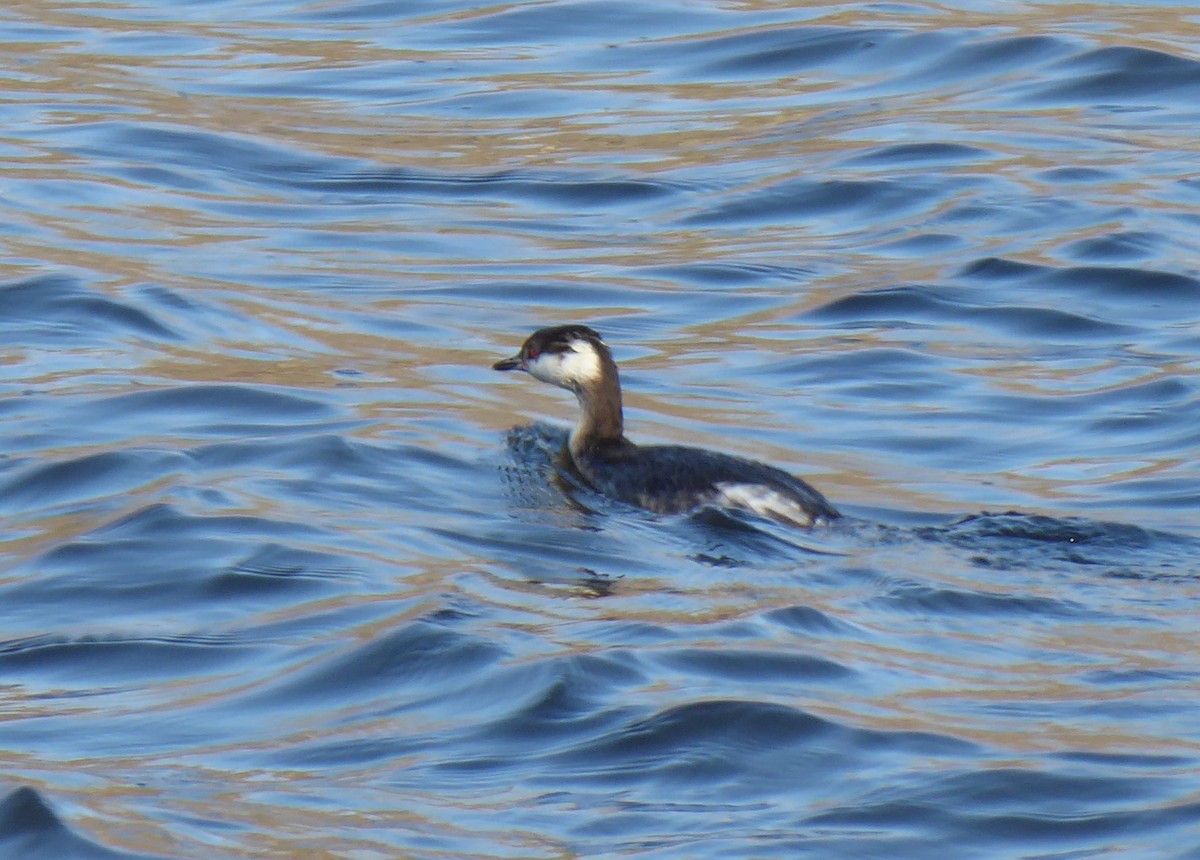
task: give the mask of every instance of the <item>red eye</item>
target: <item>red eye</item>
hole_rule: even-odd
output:
[[[527,358],[531,360],[536,360],[539,355],[539,350],[535,347],[530,347],[527,351]]]

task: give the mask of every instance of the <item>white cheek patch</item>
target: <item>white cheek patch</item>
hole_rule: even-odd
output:
[[[528,372],[541,381],[568,388],[577,383],[587,384],[599,379],[602,371],[599,357],[594,348],[588,341],[576,340],[571,343],[572,350],[564,352],[544,352],[535,359],[526,363]]]
[[[598,380],[601,374],[601,365],[599,357],[592,344],[583,340],[576,340],[571,343],[572,351],[561,354],[562,369],[565,377],[569,380],[586,383]]]
[[[769,487],[759,484],[722,482],[715,485],[719,492],[712,503],[716,505],[748,510],[761,516],[805,526],[813,525],[813,517],[796,501]]]
[[[556,385],[563,385],[560,356],[554,353],[542,353],[535,359],[526,363],[528,373],[540,381]]]

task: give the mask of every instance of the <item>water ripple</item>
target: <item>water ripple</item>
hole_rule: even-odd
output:
[[[179,333],[135,304],[114,300],[98,292],[89,290],[82,284],[62,276],[44,276],[0,285],[0,300],[7,311],[0,324],[6,344],[39,345],[53,345],[68,340],[76,344],[86,340],[98,346],[114,338],[143,338],[157,340],[176,341],[182,337]]]

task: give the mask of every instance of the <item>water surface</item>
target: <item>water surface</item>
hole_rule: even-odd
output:
[[[10,4],[0,14],[0,206],[0,762],[0,858],[883,857],[1195,857],[1200,842],[1197,527],[1200,430],[1199,18],[1187,5],[977,2],[955,10],[931,4],[247,2]],[[622,364],[630,432],[637,440],[697,444],[770,461],[807,477],[849,516],[836,527],[806,533],[741,516],[658,517],[559,486],[551,459],[575,410],[567,394],[489,370],[538,325],[584,321],[602,331]]]

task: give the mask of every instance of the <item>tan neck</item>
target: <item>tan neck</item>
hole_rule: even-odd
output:
[[[602,355],[601,359],[603,372],[596,382],[576,388],[575,392],[581,408],[581,415],[578,423],[570,435],[570,449],[574,455],[596,446],[624,441],[623,432],[623,416],[621,390],[617,368],[610,356]]]

